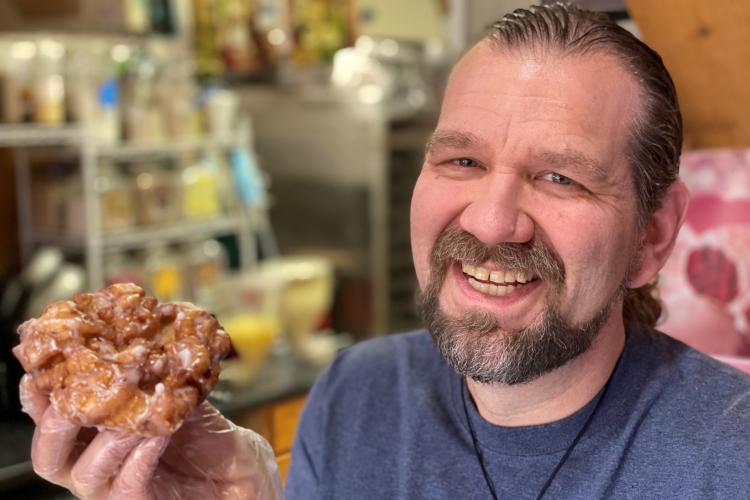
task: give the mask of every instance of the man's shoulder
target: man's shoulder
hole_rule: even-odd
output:
[[[750,390],[750,376],[724,362],[697,350],[674,338],[659,331],[654,330],[642,333],[638,342],[641,355],[647,351],[648,355],[661,361],[664,370],[674,378],[673,382],[694,390],[699,391],[709,388],[720,386],[729,392]]]
[[[710,421],[712,426],[726,425],[732,427],[741,422],[750,425],[750,376],[727,364],[692,348],[684,343],[658,331],[652,331],[636,341],[638,345],[633,353],[645,360],[640,367],[638,361],[631,368],[631,375],[642,384],[638,391],[652,392],[652,396],[671,407],[674,412],[669,418],[675,421],[690,420],[690,426]],[[633,373],[633,369],[642,370],[640,378]]]

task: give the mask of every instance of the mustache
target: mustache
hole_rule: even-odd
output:
[[[557,253],[538,239],[522,243],[503,243],[491,246],[487,246],[470,233],[457,228],[450,228],[442,232],[433,247],[431,258],[432,268],[436,273],[437,282],[441,283],[449,266],[455,261],[475,265],[482,265],[489,262],[506,271],[519,271],[530,272],[542,280],[554,283],[563,283],[565,279],[565,269],[561,259]]]

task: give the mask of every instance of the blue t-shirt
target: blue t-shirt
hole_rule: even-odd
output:
[[[499,427],[484,421],[463,387],[463,379],[446,364],[425,331],[370,340],[345,350],[315,384],[302,415],[294,447],[286,492],[289,500],[340,499],[491,499],[467,426],[467,409],[494,485],[500,499],[534,499],[579,431],[602,393],[574,415],[553,423],[523,427]],[[617,499],[750,499],[750,377],[658,332],[631,332],[607,393],[589,427],[552,482],[544,498]]]

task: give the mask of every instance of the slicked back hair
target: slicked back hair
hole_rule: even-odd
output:
[[[683,137],[682,122],[674,84],[659,55],[629,32],[610,20],[605,14],[589,11],[568,3],[556,3],[551,5],[533,6],[527,9],[517,9],[493,24],[487,37],[499,50],[547,52],[564,56],[598,53],[613,56],[639,85],[640,108],[636,113],[630,126],[626,155],[631,167],[633,188],[637,198],[639,228],[645,229],[650,216],[660,207],[666,190],[678,179],[680,157]],[[636,289],[628,289],[624,298],[623,315],[626,323],[633,320],[647,327],[654,327],[662,312],[661,304],[654,294],[656,286],[655,281]]]

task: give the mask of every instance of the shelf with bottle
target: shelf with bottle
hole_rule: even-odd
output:
[[[241,225],[247,223],[245,217],[233,216],[222,216],[203,220],[187,220],[177,221],[169,225],[161,225],[149,227],[136,227],[118,231],[104,232],[100,235],[103,251],[110,252],[132,249],[136,249],[156,243],[170,244],[193,240],[197,238],[208,238],[221,236],[237,232]],[[81,234],[54,231],[36,230],[33,235],[34,243],[39,244],[52,244],[63,248],[69,251],[82,251],[86,244],[85,235]]]
[[[80,145],[84,139],[83,129],[76,124],[60,125],[24,124],[2,124],[0,127],[0,147],[38,147],[72,145]]]
[[[196,137],[191,139],[182,139],[174,141],[154,142],[155,143],[103,145],[97,147],[96,153],[97,157],[113,161],[125,161],[173,157],[194,152],[213,150],[230,150],[236,148],[247,148],[249,145],[247,139],[227,138]]]
[[[21,255],[26,262],[41,244],[53,244],[84,258],[89,288],[98,288],[106,282],[105,270],[117,251],[139,251],[155,244],[182,245],[196,238],[235,237],[240,269],[253,265],[256,259],[257,221],[265,232],[265,215],[255,213],[265,209],[265,181],[255,167],[249,118],[240,112],[238,96],[231,90],[200,86],[194,77],[192,61],[183,46],[150,39],[136,42],[128,39],[62,37],[30,34],[0,41],[0,130],[0,147],[16,148],[14,157]],[[64,172],[59,167],[70,163],[74,168]]]
[[[125,142],[112,144],[100,143],[78,124],[49,125],[29,123],[25,124],[0,124],[0,147],[23,148],[61,146],[79,146],[85,143],[93,148],[93,153],[95,157],[116,161],[121,161],[173,157],[188,153],[212,150],[229,150],[237,148],[249,148],[249,141],[241,137],[222,137],[200,136],[149,143],[137,143],[133,144]]]
[[[40,169],[35,174],[32,204],[33,208],[30,236],[33,244],[56,244],[69,250],[78,251],[92,244],[106,253],[116,250],[141,248],[155,242],[176,243],[197,237],[210,237],[246,233],[251,222],[245,204],[238,197],[237,189],[243,181],[235,178],[239,165],[231,160],[238,155],[237,151],[219,151],[214,149],[195,153],[191,152],[162,159],[131,157],[121,162],[99,158],[95,164],[92,188],[85,190],[76,167]],[[85,202],[90,197],[97,207],[93,210]]]

